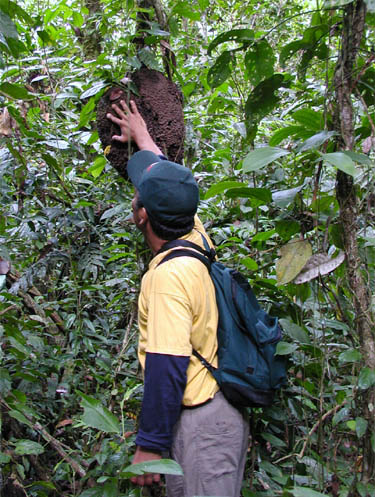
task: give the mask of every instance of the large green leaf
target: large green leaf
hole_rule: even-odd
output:
[[[285,62],[297,52],[302,49],[306,48],[306,43],[302,40],[296,40],[288,44],[283,47],[280,53],[280,59],[279,57],[280,64],[283,68],[285,66]]]
[[[307,139],[307,140],[297,147],[296,150],[297,153],[306,151],[311,149],[315,149],[319,147],[329,139],[337,134],[335,131],[329,131],[323,130]]]
[[[357,163],[365,165],[370,166],[374,163],[373,162],[368,156],[364,154],[346,150],[343,153],[352,159],[353,162],[357,162]]]
[[[207,81],[212,88],[216,88],[226,81],[227,78],[231,75],[232,69],[232,65],[235,65],[236,61],[234,54],[230,51],[224,51],[217,59],[212,67],[208,70]]]
[[[286,443],[282,440],[274,435],[270,433],[262,433],[261,435],[263,439],[269,442],[272,446],[281,448],[282,447],[286,447]]]
[[[300,232],[301,228],[300,224],[296,221],[294,221],[290,219],[283,219],[279,221],[276,221],[275,226],[276,231],[280,236],[283,240],[288,241],[294,235],[299,232]]]
[[[36,442],[30,440],[26,440],[22,439],[23,440],[18,440],[16,443],[15,449],[15,453],[19,455],[38,455],[43,453],[44,449],[42,445]]]
[[[257,205],[266,205],[272,202],[272,196],[271,191],[265,188],[255,188],[243,187],[241,188],[234,188],[227,191],[225,195],[229,198],[253,198],[259,200],[260,203]]]
[[[271,137],[269,141],[269,145],[271,146],[275,146],[279,145],[282,141],[290,136],[294,136],[298,138],[300,133],[305,131],[305,128],[301,126],[293,125],[292,126],[288,126],[280,129],[275,132]]]
[[[367,389],[375,385],[375,371],[367,367],[363,367],[361,371],[358,380],[358,387],[361,389]]]
[[[155,473],[175,475],[182,476],[183,472],[181,467],[178,463],[173,460],[167,459],[161,459],[130,465],[128,466],[122,471],[120,476],[124,478],[133,476],[140,475],[147,473]]]
[[[327,495],[316,491],[310,488],[304,487],[297,487],[297,486],[287,491],[292,493],[294,497],[327,497]]]
[[[9,16],[1,10],[0,11],[0,32],[2,33],[4,37],[9,38],[13,38],[17,39],[18,37],[18,33],[15,25]]]
[[[262,79],[271,77],[273,73],[275,61],[276,61],[273,49],[266,40],[261,40],[253,45],[247,52],[245,56],[245,61],[246,71],[250,81],[253,85],[257,85]]]
[[[223,182],[216,183],[211,186],[207,191],[204,196],[204,199],[208,199],[211,198],[216,195],[224,192],[232,188],[237,188],[242,187],[247,185],[244,183],[239,182],[235,181],[221,181]]]
[[[35,98],[35,96],[34,96],[27,91],[24,87],[16,84],[5,82],[0,84],[0,94],[1,94],[9,98],[10,98],[18,100],[31,100]]]
[[[329,26],[326,24],[316,24],[318,25],[311,26],[306,29],[303,34],[303,40],[308,46],[312,48],[317,46],[317,45],[322,39],[329,31]]]
[[[357,417],[355,420],[356,425],[355,427],[356,433],[358,438],[360,438],[366,433],[367,429],[368,423],[365,419],[361,417]]]
[[[230,41],[234,41],[238,43],[251,43],[254,39],[254,31],[250,29],[234,29],[219,35],[211,42],[207,50],[209,56],[213,50],[219,45],[225,42]]]
[[[284,86],[285,80],[284,75],[277,73],[258,84],[250,94],[245,105],[245,111],[246,117],[250,125],[251,126],[257,123],[274,109],[280,99],[276,92],[280,87]]]
[[[291,354],[297,350],[299,345],[285,342],[280,342],[277,344],[276,351],[276,355],[287,355]]]
[[[152,69],[158,71],[160,71],[161,68],[158,60],[154,52],[149,49],[148,47],[145,47],[138,51],[138,56],[140,60],[147,68]]]
[[[173,8],[173,13],[176,13],[185,18],[195,21],[199,21],[201,18],[201,13],[198,11],[194,9],[194,5],[192,3],[185,1],[179,1]]]
[[[256,170],[260,169],[281,157],[288,155],[290,152],[286,150],[280,148],[274,147],[260,147],[248,153],[243,162],[243,168],[244,172],[256,171]]]
[[[362,357],[362,355],[359,350],[351,348],[347,350],[346,350],[340,354],[338,358],[340,363],[348,363],[360,361]]]
[[[121,426],[116,416],[111,412],[96,399],[88,396],[81,393],[82,399],[83,399],[81,404],[84,409],[84,412],[81,418],[82,422],[86,425],[90,427],[95,428],[102,431],[110,433],[121,433]]]
[[[107,160],[102,156],[98,156],[95,160],[92,166],[89,167],[88,170],[93,177],[96,178],[101,174],[107,162]]]
[[[344,6],[353,2],[353,0],[324,0],[323,7],[323,8],[328,9]]]
[[[311,108],[303,108],[305,109],[300,109],[294,112],[292,116],[295,120],[307,128],[314,131],[318,133],[323,129],[324,125],[324,118],[322,113]]]
[[[276,270],[278,285],[282,285],[288,283],[294,279],[300,272],[312,255],[312,248],[310,244],[307,240],[297,240],[289,242],[289,243],[281,248],[281,258],[277,261]]]
[[[333,153],[322,154],[322,157],[325,161],[341,170],[347,174],[355,177],[356,171],[355,166],[352,160],[348,155],[343,152],[335,152]]]
[[[6,369],[2,368],[0,370],[0,393],[1,397],[5,398],[11,389],[11,381],[12,381],[8,371]]]
[[[6,464],[10,462],[11,458],[9,455],[2,452],[0,452],[0,465]]]
[[[300,343],[306,344],[310,344],[311,341],[306,331],[300,326],[295,323],[289,319],[282,318],[279,321],[285,333],[294,340]]]

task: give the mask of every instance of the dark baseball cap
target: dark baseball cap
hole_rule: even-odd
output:
[[[163,159],[151,151],[143,150],[134,154],[128,162],[127,171],[132,182],[138,191],[142,202],[149,215],[159,221],[169,224],[183,217],[194,216],[197,210],[199,199],[199,188],[190,170],[182,165]]]

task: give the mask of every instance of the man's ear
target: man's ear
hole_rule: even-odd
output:
[[[138,211],[138,225],[141,226],[146,226],[146,225],[148,221],[148,215],[146,209],[143,207],[141,207]]]

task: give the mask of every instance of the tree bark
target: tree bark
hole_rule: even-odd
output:
[[[98,29],[97,22],[101,15],[103,7],[99,0],[84,0],[84,4],[90,13],[86,17],[85,25],[81,28],[73,27],[75,33],[79,42],[82,46],[85,59],[96,59],[99,54],[100,56],[101,50],[102,36],[100,30]]]
[[[355,314],[355,329],[359,339],[364,366],[375,370],[375,324],[374,315],[371,309],[370,285],[366,278],[359,252],[358,239],[358,218],[360,214],[354,181],[352,176],[337,170],[336,194],[340,209],[340,218],[344,235],[344,245],[346,256],[348,282],[353,296],[353,306]],[[352,98],[356,83],[355,76],[355,64],[357,55],[363,35],[365,23],[366,6],[363,0],[358,0],[347,5],[344,10],[341,44],[341,48],[334,74],[334,82],[336,102],[335,113],[335,127],[339,134],[338,145],[339,150],[353,150],[355,137]],[[375,397],[375,388],[372,387],[365,391],[360,401],[361,414],[366,420],[368,424],[367,431],[363,438],[363,462],[362,481],[366,484],[375,481],[375,456],[371,440],[375,432],[375,419],[374,415]],[[356,491],[353,487],[352,496],[356,495]]]

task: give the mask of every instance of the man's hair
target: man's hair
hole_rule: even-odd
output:
[[[160,222],[153,216],[146,209],[148,216],[152,229],[157,236],[162,239],[168,241],[177,239],[187,234],[193,229],[194,225],[194,216],[181,216],[177,218],[170,223],[166,224],[166,222]],[[138,198],[136,204],[137,210],[145,206],[144,205],[138,193]]]

